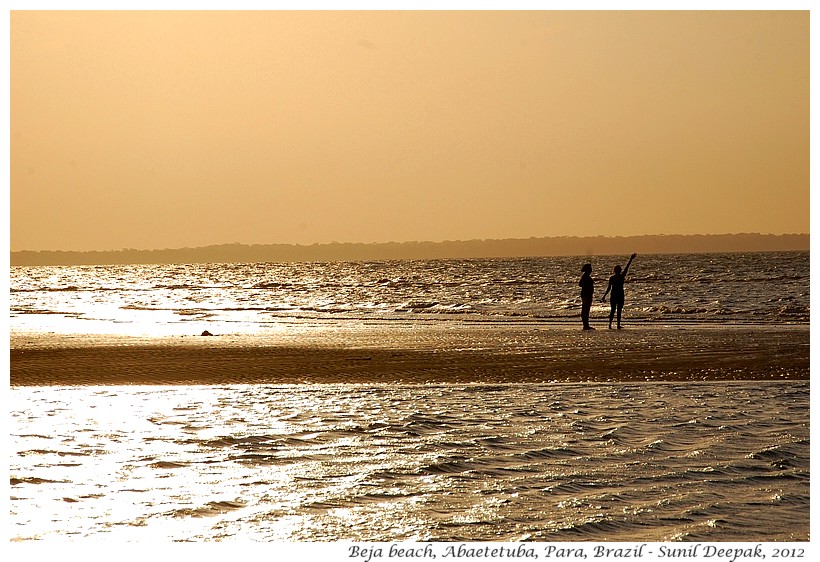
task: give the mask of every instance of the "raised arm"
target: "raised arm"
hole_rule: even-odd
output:
[[[624,269],[622,274],[624,277],[626,276],[630,266],[637,254],[633,253],[630,257]]]

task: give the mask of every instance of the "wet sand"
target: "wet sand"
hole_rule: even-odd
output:
[[[643,326],[621,331],[597,330],[591,333],[568,328],[490,326],[398,331],[375,328],[344,334],[320,332],[291,337],[254,335],[222,335],[149,338],[145,337],[37,334],[12,334],[10,349],[10,385],[15,386],[58,385],[217,385],[240,384],[383,383],[421,384],[444,383],[615,382],[703,380],[796,380],[809,378],[809,326],[727,326],[665,327]]]

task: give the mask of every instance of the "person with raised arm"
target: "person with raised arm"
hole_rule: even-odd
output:
[[[613,275],[610,277],[608,286],[601,300],[605,302],[607,294],[611,293],[610,301],[611,307],[609,318],[609,329],[612,329],[612,322],[617,313],[617,329],[621,329],[621,321],[622,311],[625,300],[624,287],[625,279],[631,264],[637,254],[633,253],[630,257],[626,265],[622,270],[620,264],[614,267]]]

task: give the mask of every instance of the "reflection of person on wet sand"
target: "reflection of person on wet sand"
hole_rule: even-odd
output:
[[[633,253],[622,272],[620,265],[614,267],[614,274],[610,277],[608,286],[601,301],[605,301],[607,294],[611,293],[610,301],[611,307],[609,319],[609,328],[611,329],[614,316],[617,314],[617,328],[621,330],[621,317],[625,299],[624,288],[624,282],[630,266],[637,254]]]
[[[591,276],[592,268],[591,264],[588,263],[583,265],[582,270],[583,274],[579,282],[581,289],[582,308],[581,315],[584,330],[590,330],[595,329],[590,326],[589,321],[590,312],[594,290],[594,281]]]

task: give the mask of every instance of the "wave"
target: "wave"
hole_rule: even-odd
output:
[[[20,477],[10,476],[10,486],[17,486],[23,484],[52,484],[69,483],[69,480],[57,480],[45,478],[37,477]]]
[[[526,461],[540,461],[560,459],[570,459],[582,457],[583,453],[576,449],[565,447],[559,447],[557,448],[548,448],[518,453],[514,456],[514,458]]]
[[[164,512],[160,515],[177,518],[190,517],[210,517],[220,515],[232,511],[241,509],[247,507],[248,503],[238,498],[234,500],[216,500],[195,508],[180,508]]]
[[[107,290],[107,289],[96,287],[87,287],[83,288],[75,285],[69,286],[53,287],[19,288],[12,287],[9,289],[10,293],[29,293],[44,292],[48,293],[53,292],[71,292],[86,291]]]
[[[387,303],[366,303],[348,302],[331,305],[298,305],[288,304],[196,307],[141,304],[124,304],[118,308],[125,311],[170,312],[180,315],[194,315],[209,314],[217,316],[226,313],[260,313],[285,316],[290,319],[311,318],[323,315],[353,319],[372,319],[405,321],[408,313],[427,319],[468,317],[476,321],[511,320],[530,320],[538,322],[564,322],[577,320],[576,306],[564,304],[562,312],[550,313],[498,307],[481,309],[474,304],[411,303],[392,307]],[[747,323],[808,322],[810,318],[810,307],[786,306],[755,310],[734,310],[726,308],[691,307],[668,305],[659,305],[624,311],[625,321],[629,323],[662,322]],[[70,314],[59,310],[32,309],[21,306],[11,306],[10,311],[19,314]],[[600,311],[597,316],[605,318],[606,314]]]
[[[803,461],[797,453],[786,449],[779,445],[770,447],[760,451],[750,454],[749,458],[766,462],[772,467],[779,470],[783,470],[791,468],[806,468]]]
[[[152,468],[163,469],[169,469],[184,468],[190,464],[186,462],[162,461],[157,461],[147,465]]]
[[[602,540],[609,540],[613,537],[629,536],[647,531],[647,523],[632,522],[625,517],[621,519],[616,519],[609,517],[602,517],[581,522],[546,533],[547,537],[560,541],[569,540],[576,542]],[[666,521],[665,525],[675,524],[679,525],[691,522],[691,520],[679,519],[675,522]]]

